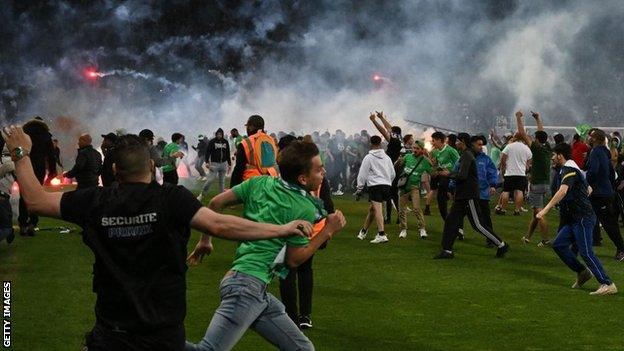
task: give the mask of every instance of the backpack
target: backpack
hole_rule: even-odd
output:
[[[248,164],[258,169],[262,175],[276,175],[275,171],[277,164],[276,165],[277,147],[273,138],[264,133],[259,133],[251,137],[243,139],[247,149],[249,150],[248,155]]]

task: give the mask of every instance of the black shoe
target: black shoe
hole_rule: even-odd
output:
[[[503,258],[505,255],[509,250],[509,245],[506,243],[503,244],[505,245],[497,249],[496,256],[498,258]]]
[[[426,206],[424,210],[423,214],[427,216],[431,215],[430,207],[428,206]]]
[[[27,235],[31,237],[34,237],[35,235],[35,226],[31,225],[29,225],[27,231]]]
[[[28,226],[20,226],[20,236],[27,236],[28,234]]]
[[[505,215],[506,213],[506,211],[501,209],[497,209],[499,208],[495,209],[495,213],[498,215]]]
[[[516,216],[520,216],[521,215],[520,211],[515,211],[515,209],[513,215]]]
[[[313,327],[311,319],[309,316],[303,316],[299,317],[299,328],[302,329],[309,329]]]
[[[434,256],[434,259],[453,259],[454,257],[454,253],[450,252],[450,253],[444,250],[442,250],[438,255]]]
[[[15,234],[13,233],[11,233],[6,239],[7,244],[11,244],[14,240],[15,238]]]

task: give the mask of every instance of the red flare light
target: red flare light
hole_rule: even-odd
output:
[[[99,72],[98,72],[94,69],[86,69],[84,73],[87,78],[91,80],[95,80],[103,76],[103,74]]]
[[[373,78],[374,81],[378,81],[382,80],[382,77],[378,75],[374,75]]]

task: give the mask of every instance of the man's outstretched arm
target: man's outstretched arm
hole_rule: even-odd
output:
[[[48,217],[61,218],[60,205],[62,193],[58,192],[46,192],[36,177],[29,156],[25,156],[20,159],[15,161],[15,172],[20,189],[20,194],[23,198],[29,211],[30,212]],[[32,148],[32,142],[29,136],[18,126],[11,126],[3,130],[2,134],[6,142],[7,147],[13,154],[16,148],[20,147],[29,152]]]

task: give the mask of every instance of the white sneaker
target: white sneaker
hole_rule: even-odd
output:
[[[357,236],[357,237],[359,240],[363,240],[365,239],[367,235],[367,231],[365,230],[360,230]]]
[[[612,295],[617,293],[618,291],[614,283],[609,284],[611,285],[601,284],[600,286],[596,291],[592,292],[590,292],[590,295]]]
[[[203,197],[204,196],[200,193],[197,197],[197,200],[201,202]]]
[[[378,233],[374,239],[369,242],[375,244],[381,243],[385,243],[389,241],[386,235],[380,235]]]
[[[401,231],[399,235],[399,238],[406,238],[407,236],[407,231],[408,230],[405,229],[401,230]]]
[[[345,194],[342,191],[338,190],[333,192],[332,191],[332,195],[337,196],[341,196]]]
[[[423,228],[421,229],[420,230],[420,238],[423,239],[427,238],[427,233],[425,229]]]

